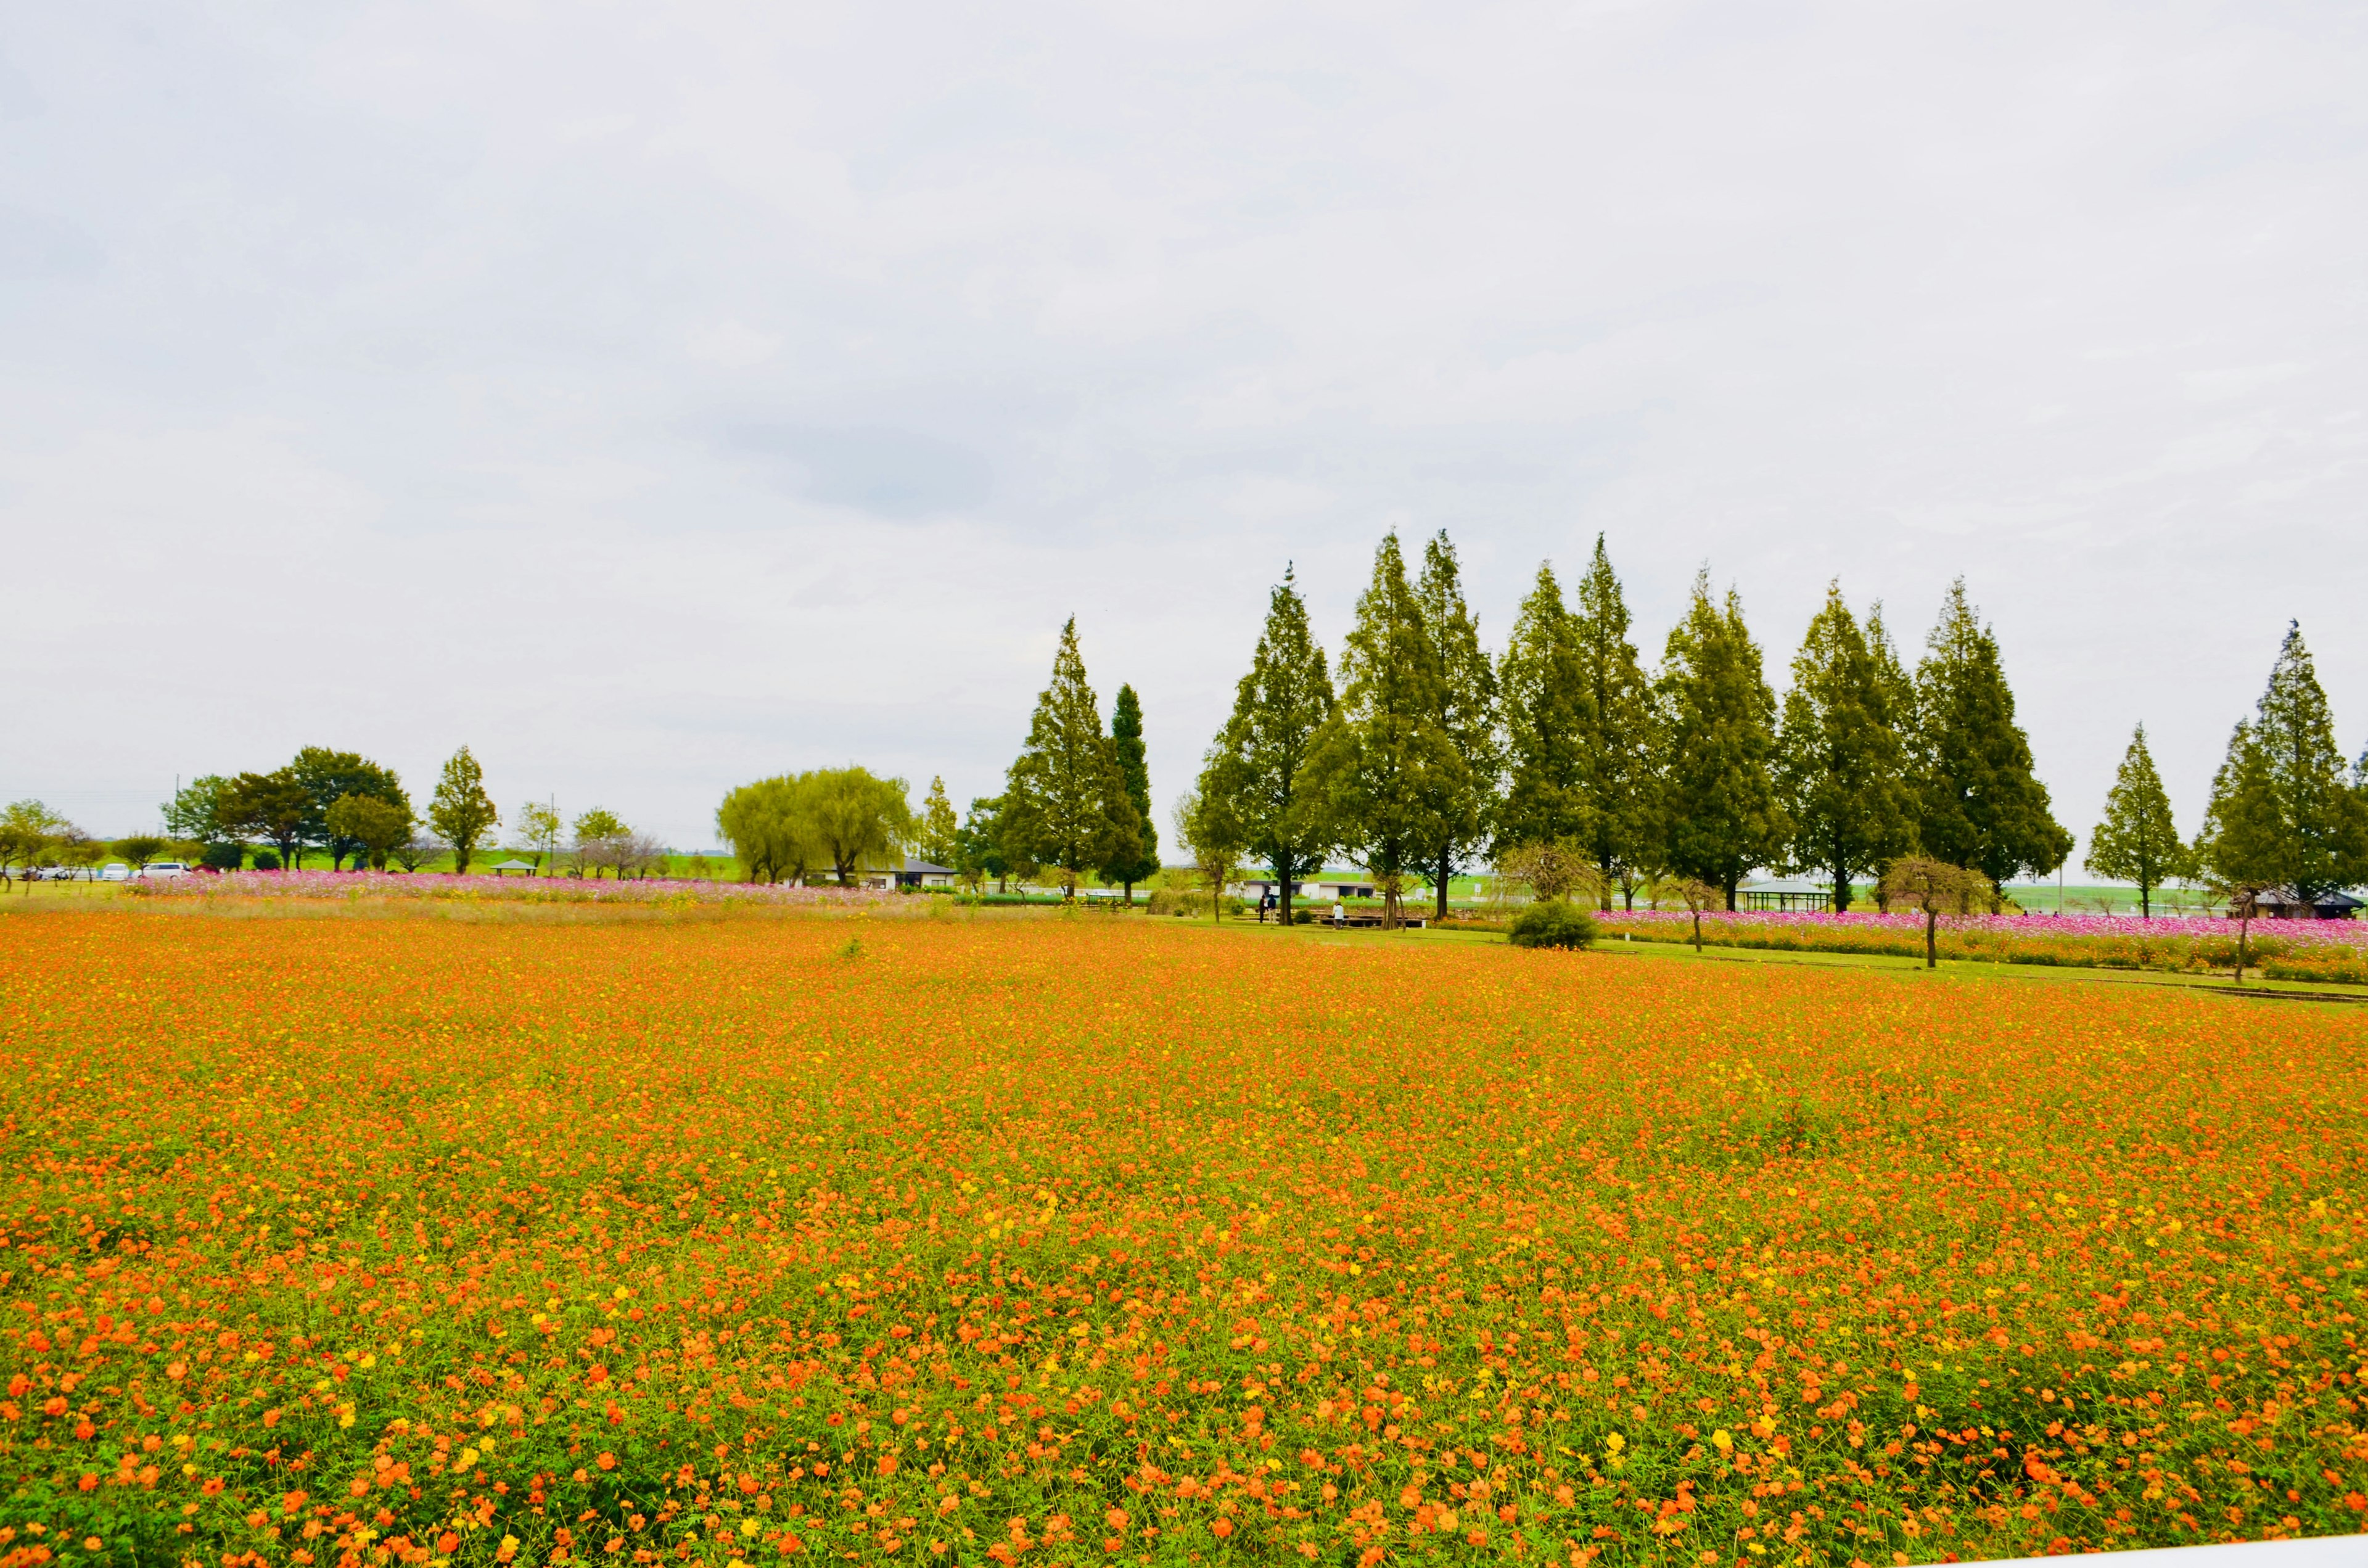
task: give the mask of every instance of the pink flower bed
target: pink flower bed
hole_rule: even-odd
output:
[[[243,870],[128,883],[126,891],[136,895],[165,898],[223,897],[307,899],[397,898],[538,903],[638,904],[689,902],[825,907],[868,906],[899,902],[899,894],[876,890],[816,888],[677,879],[620,881],[473,874]]]
[[[2237,923],[2221,916],[2158,916],[2148,920],[2132,916],[2027,915],[1942,916],[1939,925],[1943,931],[1989,934],[2016,938],[2194,938],[2235,936]],[[1925,918],[1918,913],[1850,912],[1843,913],[1721,912],[1702,915],[1706,936],[1714,925],[1722,930],[1896,930],[1922,936]],[[2279,938],[2294,945],[2368,948],[2368,920],[2254,920],[2251,933]],[[1683,911],[1615,911],[1604,918],[1616,923],[1691,925],[1691,916]]]

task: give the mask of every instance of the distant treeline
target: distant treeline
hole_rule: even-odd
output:
[[[397,772],[356,753],[306,746],[290,763],[270,771],[198,777],[161,808],[161,833],[136,835],[109,843],[93,838],[38,801],[18,801],[0,812],[0,867],[90,867],[112,853],[136,869],[163,858],[183,858],[215,870],[302,869],[308,856],[325,856],[329,869],[396,867],[411,872],[448,858],[460,874],[495,846],[502,817],[484,787],[481,767],[465,745],[446,763],[424,819],[417,814]],[[508,852],[535,870],[626,876],[664,868],[666,850],[601,807],[579,814],[573,824],[573,843],[554,803],[530,801],[517,812]]]

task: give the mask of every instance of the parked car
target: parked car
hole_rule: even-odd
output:
[[[110,861],[104,866],[99,874],[99,880],[109,881],[124,881],[131,879],[133,872],[126,863],[120,861]]]
[[[190,869],[186,862],[175,860],[151,862],[137,874],[143,878],[154,879],[181,877],[189,874]]]

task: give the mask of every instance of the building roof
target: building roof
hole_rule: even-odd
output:
[[[1756,880],[1742,883],[1737,892],[1750,892],[1826,895],[1832,892],[1831,883],[1800,877],[1786,877]]]
[[[954,875],[952,869],[930,863],[907,855],[903,861],[902,871],[910,874],[937,874]]]

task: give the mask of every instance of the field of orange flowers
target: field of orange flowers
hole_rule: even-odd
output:
[[[2359,1328],[2368,1020],[2358,1008],[2230,1000],[2146,986],[2024,982],[1102,919],[737,914],[572,923],[352,915],[246,919],[124,909],[2,919],[1,1563],[600,1563],[1896,1562],[2358,1529],[2368,1504]]]

